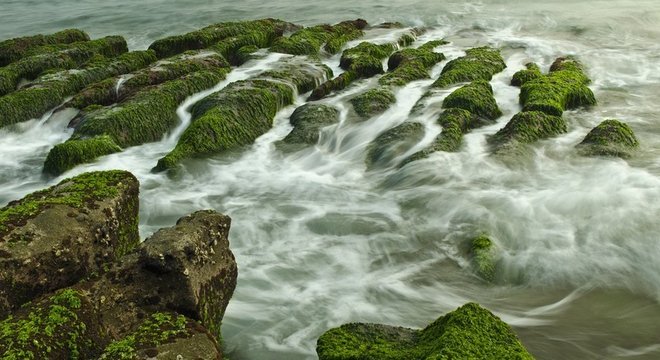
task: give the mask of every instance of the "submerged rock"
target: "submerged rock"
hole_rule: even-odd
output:
[[[382,113],[386,110],[393,104],[396,102],[396,98],[393,92],[387,87],[377,87],[379,88],[372,89],[362,93],[352,98],[350,101],[353,106],[353,108],[358,115],[363,118],[369,118],[375,115]]]
[[[612,156],[625,158],[630,157],[637,147],[639,147],[639,143],[633,131],[628,124],[612,119],[602,122],[588,133],[581,143],[577,145],[580,154],[587,156]]]
[[[487,140],[497,151],[517,146],[517,144],[527,144],[562,134],[567,132],[567,127],[566,123],[562,117],[548,114],[540,111],[526,111],[516,114],[505,126]]]
[[[43,76],[38,79],[28,87],[11,93],[0,98],[0,127],[23,122],[42,115],[60,105],[67,97],[75,94],[87,86],[104,79],[140,69],[155,61],[156,57],[152,51],[136,51],[123,54],[113,59],[100,59],[87,64],[84,68],[68,70]]]
[[[590,83],[590,79],[585,75],[581,64],[577,60],[570,58],[558,58],[551,67],[549,74],[531,79],[522,85],[520,93],[520,104],[523,105],[523,111],[541,111],[553,116],[561,116],[563,111],[583,106],[589,106],[597,104],[593,92],[586,86]]]
[[[43,35],[35,35],[24,37],[10,39],[0,42],[0,67],[5,66],[24,57],[34,55],[41,53],[40,48],[46,45],[67,44],[76,42],[89,40],[89,36],[84,31],[76,29],[66,29],[53,34]]]
[[[476,80],[481,80],[490,81],[493,75],[504,70],[506,66],[499,50],[488,47],[480,47],[466,50],[466,55],[448,62],[443,69],[439,78],[433,83],[432,87],[447,87],[454,84],[462,82],[470,82]]]
[[[0,319],[20,305],[45,293],[71,285],[95,272],[100,272],[112,262],[136,247],[139,241],[138,226],[138,198],[139,184],[133,175],[124,171],[108,171],[87,173],[65,180],[50,188],[33,193],[0,209],[0,266],[3,270],[0,274]]]
[[[475,303],[469,303],[441,317],[422,330],[376,324],[352,323],[327,331],[318,340],[316,350],[320,360],[356,360],[447,359],[534,359],[522,345],[513,331],[507,324],[487,310]]]
[[[477,274],[486,281],[493,281],[495,277],[495,267],[496,257],[494,244],[491,239],[485,235],[481,235],[471,240],[470,254],[472,262]]]
[[[443,102],[442,108],[457,108],[466,110],[477,116],[485,118],[489,120],[495,120],[503,114],[498,106],[494,97],[491,85],[486,80],[477,80],[456,90],[446,97]]]
[[[367,149],[366,163],[368,169],[390,165],[394,159],[404,154],[420,141],[424,137],[425,131],[423,124],[416,122],[405,122],[400,125],[388,130],[380,135],[370,143]]]
[[[292,114],[289,120],[294,129],[281,141],[287,144],[300,144],[313,145],[318,142],[320,130],[324,127],[339,123],[339,111],[334,107],[322,104],[306,104],[297,108]]]

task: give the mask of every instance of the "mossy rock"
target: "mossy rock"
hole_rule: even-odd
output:
[[[430,146],[410,156],[401,164],[402,166],[408,163],[418,160],[427,158],[431,154],[438,151],[451,152],[456,152],[460,150],[462,143],[463,134],[469,131],[469,129],[479,126],[481,123],[477,117],[468,111],[460,108],[450,108],[440,114],[437,121],[442,127],[442,131],[434,140]]]
[[[386,110],[393,104],[396,102],[396,98],[393,92],[388,87],[377,87],[379,88],[372,89],[362,93],[352,98],[350,101],[356,113],[361,117],[366,119],[384,112]]]
[[[274,37],[279,37],[288,29],[294,27],[294,25],[277,19],[263,19],[259,20],[234,22],[227,22],[211,25],[195,31],[186,34],[173,36],[157,40],[150,45],[149,49],[154,50],[159,58],[166,58],[190,50],[196,50],[210,47],[226,39],[235,44],[244,43],[249,38],[254,35],[255,38],[261,38],[265,34]],[[229,38],[235,38],[233,41]]]
[[[585,74],[580,63],[576,60],[571,58],[559,58],[554,62],[549,74],[529,80],[522,85],[520,95],[520,102],[523,107],[523,111],[541,111],[550,115],[561,116],[563,111],[584,106],[591,106],[596,104],[596,100],[594,94],[587,86],[591,81]]]
[[[271,48],[271,51],[295,55],[318,55],[321,46],[325,44],[324,49],[329,53],[333,54],[338,52],[346,42],[357,39],[363,35],[363,30],[367,25],[367,21],[360,19],[350,21],[346,21],[333,25],[319,25],[302,29],[294,33],[288,37],[282,37],[276,40]]]
[[[320,360],[385,360],[420,359],[429,360],[454,359],[534,359],[521,343],[509,325],[487,310],[475,303],[469,303],[441,317],[422,330],[417,330],[386,325],[353,323],[329,330],[318,339],[316,350]]]
[[[30,194],[20,200],[11,202],[5,207],[0,209],[0,265],[3,270],[0,274],[0,319],[9,310],[50,291],[68,286],[96,271],[100,271],[103,267],[127,253],[139,243],[138,225],[139,183],[133,175],[125,171],[107,171],[87,173],[65,180],[50,188]],[[26,263],[30,265],[31,271],[25,271]]]
[[[70,289],[66,289],[38,302],[28,304],[15,314],[0,322],[0,359],[64,359],[97,358],[106,341],[97,316],[92,312],[93,305],[79,293]]]
[[[300,144],[313,145],[318,142],[321,129],[339,122],[339,112],[335,107],[323,104],[306,104],[297,108],[292,114],[289,120],[291,125],[293,126],[293,130],[282,140],[283,143],[290,144]]]
[[[470,252],[472,263],[477,274],[483,279],[487,281],[493,281],[495,277],[496,255],[496,251],[492,241],[487,235],[480,235],[471,240]]]
[[[229,70],[230,65],[222,55],[207,51],[191,51],[161,60],[148,67],[124,76],[125,79],[117,89],[118,77],[110,78],[90,85],[77,94],[69,101],[62,106],[83,109],[91,105],[99,105],[108,106],[125,100],[146,87],[162,84],[167,81],[174,80],[192,73],[207,70],[217,71],[222,68]]]
[[[537,64],[533,63],[526,63],[526,69],[516,72],[513,76],[511,81],[511,85],[514,86],[520,87],[526,83],[532,80],[539,78],[543,76],[540,69]]]
[[[388,72],[379,79],[379,84],[383,85],[402,86],[412,81],[417,80],[425,79],[429,77],[428,73],[431,67],[445,59],[445,54],[433,52],[434,48],[448,42],[441,40],[435,40],[426,43],[415,49],[406,49],[400,50],[391,55],[388,61]]]
[[[506,66],[499,50],[489,47],[480,47],[476,48],[468,49],[465,56],[452,60],[446,64],[442,71],[440,76],[432,85],[432,87],[447,87],[451,85],[463,82],[471,82],[477,80],[491,81],[493,75],[504,70]]]
[[[5,66],[26,56],[30,56],[39,53],[38,49],[44,45],[67,44],[82,41],[86,41],[90,39],[84,31],[76,29],[67,29],[52,34],[44,35],[35,35],[5,40],[0,43],[0,67]]]
[[[80,164],[89,163],[101,156],[108,155],[114,153],[121,152],[122,149],[110,136],[104,135],[85,139],[70,140],[57,145],[50,150],[44,164],[43,172],[52,176],[57,176],[71,169]]]
[[[581,143],[577,145],[580,154],[587,156],[610,156],[626,158],[632,156],[633,152],[639,147],[639,143],[633,131],[628,124],[619,121],[614,119],[610,119],[602,122],[588,133]]]
[[[423,124],[416,122],[405,122],[381,134],[374,140],[370,143],[367,149],[366,163],[369,170],[379,167],[383,167],[389,165],[398,157],[402,155],[418,143],[424,137],[425,129]]]
[[[69,70],[43,76],[38,79],[28,88],[18,90],[0,98],[0,127],[22,122],[38,117],[61,104],[67,97],[75,94],[89,85],[107,78],[134,71],[144,67],[157,60],[153,51],[136,51],[123,54],[113,59],[99,59],[87,64],[83,69]]]
[[[59,70],[76,68],[84,64],[94,58],[94,56],[100,54],[107,57],[114,57],[119,55],[128,51],[126,42],[121,36],[110,36],[101,39],[90,41],[85,41],[67,45],[65,49],[60,50],[56,48],[52,51],[24,58],[5,67],[0,69],[0,96],[5,95],[15,90],[20,81],[24,80],[33,80],[46,71],[55,69]]]
[[[544,139],[556,136],[567,132],[567,127],[566,123],[562,117],[548,114],[540,111],[525,111],[516,114],[506,125],[487,140],[497,150],[504,149],[511,146],[516,146],[516,144],[529,144]]]
[[[502,113],[498,106],[494,97],[491,85],[486,80],[477,80],[456,90],[446,97],[443,102],[442,108],[458,108],[470,111],[473,114],[493,121],[500,117]]]

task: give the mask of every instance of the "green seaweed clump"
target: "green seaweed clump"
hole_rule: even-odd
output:
[[[520,87],[526,83],[532,80],[539,78],[543,76],[540,69],[537,64],[529,62],[525,65],[526,69],[516,72],[513,76],[511,81],[511,85],[514,86]]]
[[[367,25],[367,21],[360,19],[350,21],[346,21],[333,25],[319,25],[301,29],[291,35],[292,36],[278,38],[271,47],[271,51],[295,55],[318,55],[321,46],[325,44],[324,49],[331,54],[337,53],[343,46],[348,41],[357,39],[363,35],[363,30]]]
[[[108,155],[114,153],[121,152],[122,148],[114,142],[110,136],[105,135],[84,139],[69,140],[65,143],[59,144],[50,150],[44,163],[43,172],[50,175],[55,176],[59,175],[73,168],[77,165],[91,162],[101,156]]]
[[[516,114],[506,125],[495,134],[488,139],[489,143],[495,146],[496,149],[511,146],[515,146],[515,144],[529,144],[537,141],[541,139],[549,138],[567,132],[567,127],[566,123],[562,117],[548,114],[540,111],[524,111]]]
[[[504,70],[506,66],[499,50],[488,47],[480,47],[476,48],[468,49],[465,56],[449,61],[443,69],[440,76],[432,85],[432,87],[445,87],[462,82],[470,82],[476,80],[483,80],[490,81],[493,75]]]
[[[82,303],[82,300],[79,293],[69,288],[58,292],[49,298],[36,304],[26,304],[23,309],[15,316],[10,316],[0,323],[0,358],[10,360],[37,359],[78,359],[98,353],[97,345],[98,334],[93,334],[94,329],[89,329],[86,323],[90,317]]]
[[[424,136],[425,130],[423,124],[416,122],[405,122],[381,134],[368,145],[366,160],[367,169],[371,169],[388,165],[396,158],[402,155],[420,141]]]
[[[369,118],[385,111],[391,105],[396,102],[396,98],[393,92],[388,87],[380,87],[366,91],[360,94],[350,100],[356,113],[363,118]]]
[[[313,145],[318,142],[320,130],[324,127],[339,123],[339,111],[334,107],[323,104],[305,104],[295,109],[290,118],[290,123],[294,128],[281,142],[291,144],[302,144]]]
[[[422,330],[375,324],[351,323],[329,330],[318,339],[316,350],[320,360],[399,360],[404,359],[421,360],[462,359],[510,359],[529,360],[534,359],[520,342],[510,326],[487,310],[475,303],[468,303],[454,311],[442,316]]]
[[[131,72],[144,67],[156,60],[155,54],[151,51],[136,51],[123,54],[113,59],[100,59],[87,64],[83,69],[64,71],[39,77],[31,87],[18,90],[0,98],[0,127],[26,121],[41,115],[61,104],[67,97],[75,94],[92,83],[117,75]]]
[[[502,114],[493,95],[493,91],[491,86],[486,80],[477,80],[456,90],[446,97],[443,102],[443,108],[458,108],[470,111],[473,114],[490,120],[494,120],[501,116]]]
[[[185,337],[191,334],[189,320],[182,315],[158,312],[153,314],[148,318],[134,331],[122,339],[111,343],[104,350],[100,358],[102,360],[132,360],[138,358],[138,354],[141,350],[152,349],[162,344],[170,342],[179,337]]]
[[[149,49],[153,50],[159,58],[166,58],[190,50],[195,50],[207,48],[223,40],[235,37],[236,39],[228,41],[236,44],[245,42],[250,37],[260,38],[264,34],[271,36],[281,36],[285,31],[294,25],[277,19],[261,19],[259,20],[236,22],[227,22],[211,25],[195,31],[186,34],[173,36],[157,40],[150,45]]]
[[[494,245],[490,238],[485,235],[480,235],[473,239],[472,238],[470,252],[472,257],[472,261],[478,275],[486,281],[493,281],[495,277],[495,262]]]
[[[581,64],[574,59],[570,58],[558,58],[551,67],[549,74],[531,80],[524,83],[521,88],[520,95],[520,102],[523,106],[523,111],[541,111],[550,115],[561,116],[563,111],[576,108],[582,106],[589,106],[597,104],[593,92],[586,86],[590,83],[590,79],[585,75]]]
[[[630,157],[635,149],[639,147],[639,143],[633,131],[628,124],[619,121],[614,119],[610,119],[602,122],[588,133],[581,143],[576,145],[581,155],[588,156],[610,156],[626,158]]]
[[[15,90],[17,86],[22,79],[33,80],[46,71],[56,69],[70,69],[79,67],[92,59],[99,54],[108,57],[114,57],[119,55],[128,51],[126,42],[121,36],[110,36],[100,39],[80,42],[68,45],[62,51],[56,48],[52,51],[24,58],[5,67],[0,69],[0,96],[7,94]]]
[[[42,34],[10,39],[0,42],[0,67],[5,66],[26,56],[35,55],[35,53],[39,53],[38,48],[45,45],[66,44],[82,41],[86,41],[90,39],[88,35],[81,30],[75,29],[66,29],[53,34],[41,35]]]
[[[429,77],[428,73],[431,67],[445,59],[445,54],[433,52],[434,48],[447,43],[445,40],[435,40],[426,43],[415,49],[403,49],[398,51],[391,55],[388,61],[388,72],[379,79],[379,85],[402,86],[412,81],[417,80],[425,79]]]

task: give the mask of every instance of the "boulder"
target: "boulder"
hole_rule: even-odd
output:
[[[444,54],[432,51],[437,47],[448,43],[443,40],[435,40],[426,43],[419,47],[414,49],[403,49],[392,54],[388,60],[388,72],[379,79],[379,85],[402,86],[412,81],[429,78],[429,69],[439,62],[445,59]]]
[[[489,138],[488,142],[494,147],[495,151],[499,151],[508,148],[514,147],[518,144],[527,144],[562,134],[567,132],[567,127],[566,123],[562,117],[549,114],[539,111],[524,111],[514,115],[512,119],[500,130]]]
[[[471,82],[475,80],[481,80],[490,81],[493,75],[504,70],[506,66],[499,50],[488,47],[480,47],[466,50],[466,55],[450,61],[444,67],[439,78],[433,83],[432,87],[438,87],[443,88],[455,84],[463,82]]]
[[[113,262],[137,246],[139,241],[138,226],[138,201],[139,183],[133,175],[123,170],[87,173],[65,180],[50,188],[33,193],[0,209],[0,266],[3,270],[0,274],[0,319],[19,306],[43,294],[71,285],[92,274],[101,272]]]
[[[585,156],[612,156],[626,158],[632,156],[633,152],[639,147],[639,143],[633,131],[628,124],[612,119],[603,121],[586,135],[582,142],[577,145],[579,153]]]
[[[24,57],[34,55],[41,53],[40,48],[46,45],[65,44],[89,40],[89,36],[84,31],[76,29],[66,29],[53,34],[43,35],[42,34],[23,37],[10,39],[0,42],[0,67],[5,66]]]
[[[431,360],[440,359],[534,359],[520,342],[511,327],[489,311],[474,303],[469,303],[443,316],[421,330],[376,324],[353,323],[329,330],[318,339],[316,350],[320,360],[369,360],[373,359],[386,360],[413,359]]]
[[[514,86],[520,87],[526,83],[532,80],[539,78],[543,76],[537,64],[533,63],[527,63],[525,69],[519,71],[514,74],[511,81],[511,85]]]
[[[487,281],[493,281],[495,277],[496,255],[495,247],[491,239],[485,235],[479,235],[470,241],[470,255],[473,266],[477,274],[483,279]]]
[[[382,113],[386,110],[393,104],[396,102],[396,98],[393,92],[387,87],[377,87],[379,88],[372,89],[362,93],[352,98],[350,101],[356,113],[361,117],[365,119]]]
[[[363,35],[363,29],[368,25],[366,21],[362,19],[341,22],[335,25],[319,25],[301,29],[294,33],[288,37],[282,37],[276,40],[270,51],[296,55],[318,55],[321,46],[324,45],[324,50],[331,54],[338,53],[346,42],[357,39]]]
[[[320,130],[324,127],[339,123],[339,111],[334,107],[323,104],[306,104],[297,108],[292,114],[289,120],[294,129],[281,141],[287,144],[300,144],[313,145],[318,142]]]
[[[466,110],[477,116],[493,121],[502,115],[502,113],[498,106],[494,97],[491,85],[486,80],[477,80],[456,90],[446,97],[443,102],[442,108],[456,108]]]
[[[425,132],[424,125],[417,122],[405,122],[397,126],[382,133],[368,145],[366,159],[367,169],[372,169],[389,165],[398,157],[404,154],[419,142],[424,136]]]

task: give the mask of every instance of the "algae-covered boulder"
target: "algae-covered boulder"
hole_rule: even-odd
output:
[[[553,63],[549,74],[529,80],[522,85],[519,98],[524,111],[541,111],[550,115],[561,116],[563,111],[583,106],[589,106],[597,104],[593,93],[587,86],[591,81],[584,72],[582,65],[576,60],[572,58],[559,58]]]
[[[144,67],[157,60],[153,51],[135,51],[123,54],[113,59],[100,59],[86,64],[84,68],[68,70],[42,76],[28,87],[11,93],[0,98],[0,127],[26,121],[42,115],[60,105],[67,97],[75,94],[92,83],[121,74],[128,73]]]
[[[166,133],[174,128],[179,122],[176,111],[180,103],[193,94],[212,87],[225,77],[225,68],[220,68],[213,71],[201,71],[152,87],[148,87],[138,92],[131,98],[116,106],[100,108],[85,114],[80,119],[70,140],[54,147],[49,153],[44,164],[44,172],[53,175],[58,175],[82,163],[91,162],[99,156],[117,152],[122,148],[160,140]]]
[[[320,130],[324,127],[335,124],[339,122],[339,112],[335,107],[323,104],[306,104],[296,108],[289,119],[290,123],[294,128],[281,142],[291,144],[300,144],[313,145],[318,142]]]
[[[101,360],[129,359],[180,359],[213,360],[222,359],[222,354],[217,343],[211,334],[196,322],[179,314],[167,312],[158,312],[151,315],[136,329],[120,340],[114,341],[107,346],[100,357]]]
[[[89,40],[89,36],[81,30],[75,29],[66,29],[53,34],[43,35],[35,35],[5,40],[0,43],[0,67],[5,66],[26,56],[33,55],[40,52],[38,49],[46,45],[67,44],[76,42]]]
[[[100,351],[107,342],[98,314],[94,310],[94,305],[79,292],[71,289],[60,290],[55,294],[26,305],[15,313],[0,322],[0,359],[87,359],[99,358]]]
[[[527,144],[535,142],[539,140],[559,135],[567,132],[567,127],[566,123],[562,117],[552,115],[539,111],[525,111],[517,114],[501,129],[487,140],[493,145],[496,150],[505,148],[519,144]]]
[[[7,312],[40,295],[73,284],[92,273],[97,272],[135,247],[139,243],[138,224],[138,198],[139,184],[133,175],[123,170],[87,173],[65,180],[50,188],[33,193],[0,209],[0,266],[3,270],[0,274],[0,317],[6,316]]]
[[[175,148],[157,163],[154,171],[161,171],[173,168],[184,159],[213,155],[251,144],[259,137],[271,129],[273,118],[280,109],[293,103],[294,89],[300,91],[310,87],[332,73],[327,67],[317,62],[305,61],[294,57],[283,63],[278,68],[251,79],[234,82],[222,90],[207,97],[195,104],[191,110],[193,119],[191,125],[185,130]]]
[[[485,235],[480,235],[471,240],[470,253],[473,266],[477,274],[486,281],[492,281],[495,277],[496,253],[494,245],[491,239]]]
[[[630,157],[635,150],[640,145],[633,131],[628,124],[612,119],[602,122],[588,133],[581,143],[577,145],[580,154],[587,156],[613,156],[625,158]]]
[[[502,71],[507,67],[499,51],[490,47],[480,47],[466,50],[466,55],[450,61],[444,67],[439,78],[433,83],[432,87],[445,87],[462,82],[470,82],[476,80],[481,80],[490,81],[493,75]]]
[[[432,66],[445,59],[445,54],[433,52],[434,48],[448,42],[441,40],[435,40],[426,43],[415,49],[403,49],[392,54],[388,60],[388,72],[379,79],[379,84],[383,85],[402,86],[412,81],[417,80],[425,79],[429,77],[429,71]]]
[[[423,124],[416,122],[405,122],[395,127],[388,130],[380,135],[370,143],[367,149],[367,154],[366,159],[367,169],[372,169],[378,167],[382,167],[391,164],[394,159],[404,154],[420,141],[424,137],[425,131]]]
[[[276,40],[271,48],[271,51],[296,55],[317,55],[322,45],[324,45],[324,50],[331,54],[337,53],[343,46],[346,42],[357,39],[363,35],[363,29],[368,25],[366,21],[362,19],[355,19],[357,20],[346,21],[333,25],[319,25],[301,29],[294,33],[288,37],[283,37]]]
[[[277,19],[260,19],[260,20],[218,23],[186,34],[173,36],[157,40],[150,45],[149,49],[154,50],[159,58],[169,57],[190,50],[196,50],[210,47],[226,39],[230,39],[230,43],[237,40],[232,38],[242,37],[238,42],[242,43],[250,37],[262,38],[264,35],[276,37],[282,35],[286,30],[294,27],[294,25]]]
[[[502,115],[494,97],[491,85],[486,80],[477,80],[456,90],[446,97],[443,102],[442,108],[457,108],[467,110],[473,114],[493,121]]]
[[[381,113],[388,109],[393,104],[396,102],[396,98],[393,92],[388,87],[377,87],[379,88],[372,89],[362,93],[352,98],[350,101],[353,106],[353,108],[358,115],[363,118],[368,118]]]
[[[126,42],[121,36],[110,36],[104,38],[91,41],[85,41],[72,44],[63,49],[55,48],[51,51],[24,58],[5,67],[0,69],[0,96],[7,94],[15,90],[20,81],[25,80],[33,80],[46,71],[54,69],[59,70],[77,68],[99,55],[110,57],[114,57],[119,55],[128,51]]]
[[[525,69],[519,71],[514,74],[511,81],[511,85],[519,87],[532,80],[539,78],[543,76],[537,64],[533,63],[527,63]]]
[[[474,303],[469,303],[441,317],[422,330],[375,324],[352,323],[327,331],[318,340],[316,350],[320,360],[386,360],[417,359],[428,360],[451,359],[533,359],[509,326],[489,311]]]

